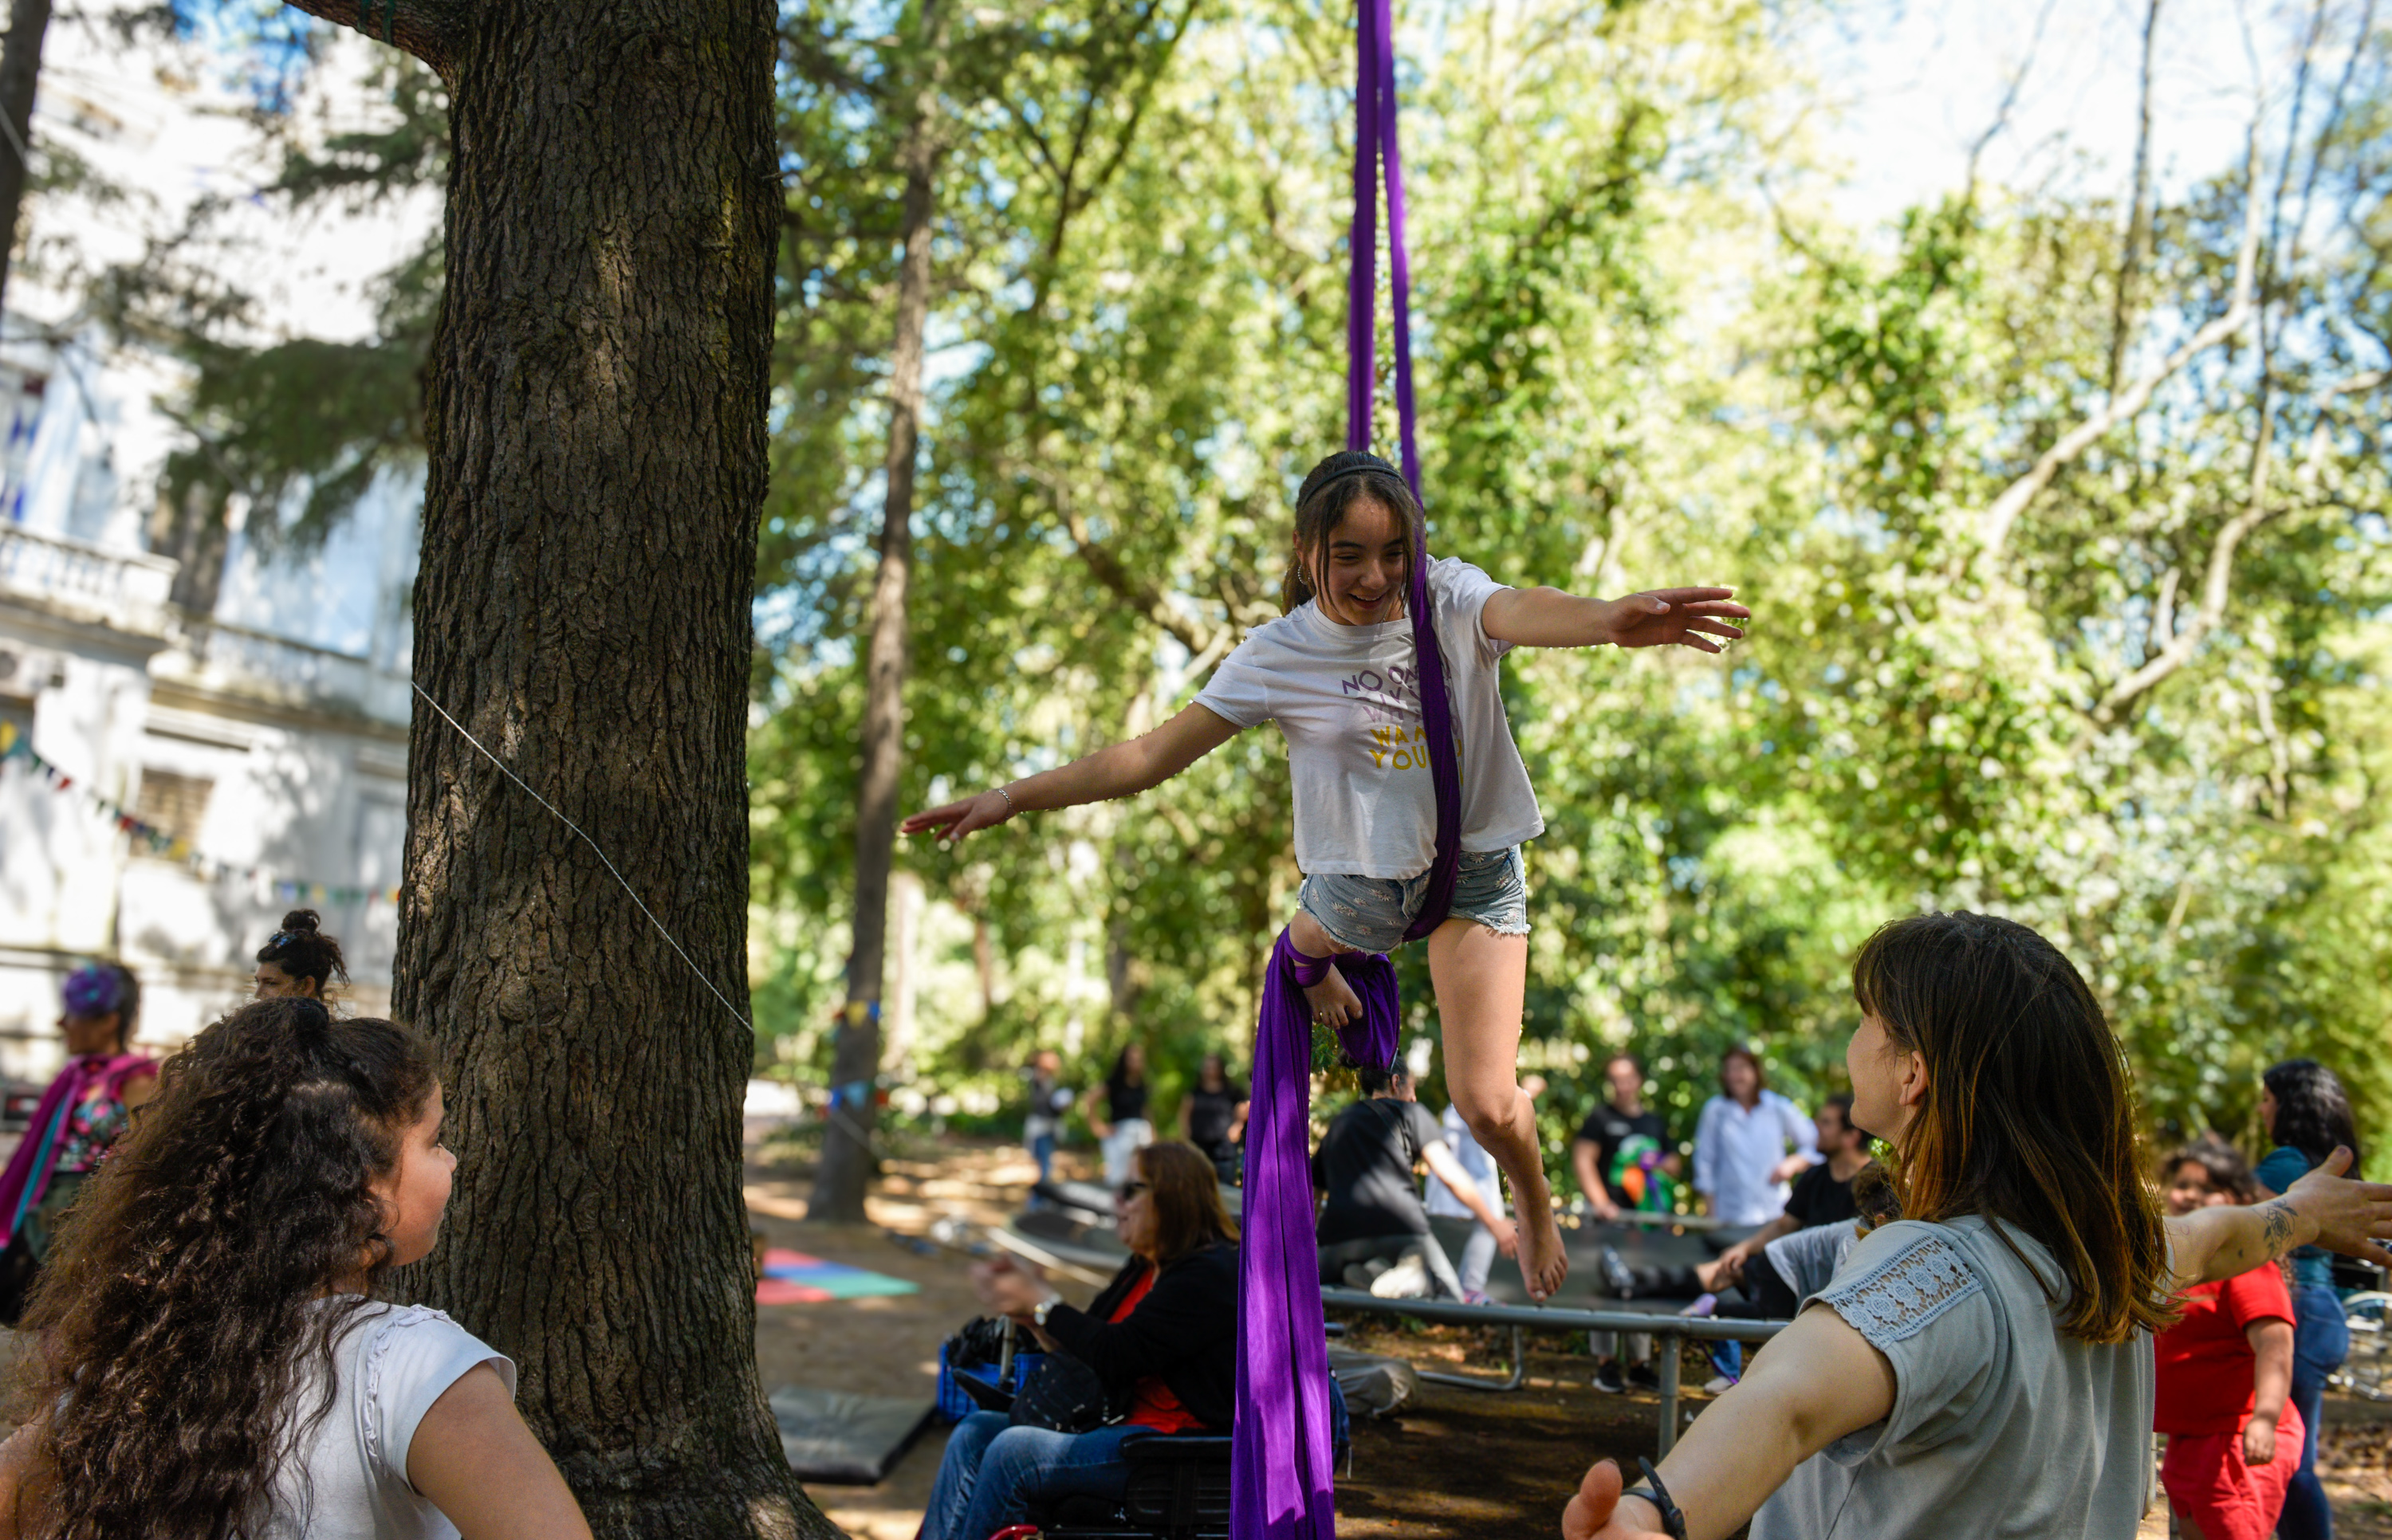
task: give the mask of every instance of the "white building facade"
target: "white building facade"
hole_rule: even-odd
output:
[[[236,526],[213,608],[202,615],[170,603],[178,563],[146,549],[159,467],[176,432],[154,404],[172,381],[89,337],[25,336],[0,343],[0,410],[9,414],[0,461],[0,719],[22,746],[0,763],[0,1077],[46,1081],[63,1060],[55,1026],[63,976],[84,959],[109,957],[132,967],[145,990],[138,1043],[168,1050],[247,995],[254,956],[288,908],[313,907],[346,952],[358,1012],[386,1010],[405,826],[410,616],[421,498],[421,477],[382,479],[318,549],[266,550]]]

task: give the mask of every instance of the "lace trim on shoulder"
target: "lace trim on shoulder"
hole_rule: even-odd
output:
[[[1970,1297],[1983,1292],[1983,1286],[1962,1255],[1941,1238],[1929,1236],[1852,1282],[1830,1289],[1820,1298],[1872,1343],[1881,1346],[1910,1338]]]
[[[360,1425],[368,1469],[377,1471],[388,1470],[384,1444],[382,1380],[384,1358],[395,1338],[406,1328],[430,1321],[448,1321],[446,1314],[426,1305],[380,1307],[370,1327],[373,1334],[361,1357],[359,1391]],[[406,1483],[404,1469],[391,1471]]]

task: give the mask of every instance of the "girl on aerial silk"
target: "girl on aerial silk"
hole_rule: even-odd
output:
[[[1317,464],[1299,488],[1280,617],[1251,632],[1192,703],[1159,729],[1058,768],[908,818],[904,830],[954,840],[1021,813],[1124,796],[1158,785],[1246,728],[1275,719],[1285,737],[1294,794],[1295,858],[1306,879],[1265,977],[1249,1114],[1231,1521],[1235,1540],[1328,1540],[1333,1533],[1329,1394],[1306,1145],[1312,1029],[1332,1027],[1356,1063],[1384,1069],[1395,1062],[1398,1011],[1388,948],[1425,939],[1453,1104],[1513,1186],[1521,1273],[1533,1298],[1550,1298],[1567,1273],[1529,1105],[1515,1078],[1527,967],[1527,898],[1518,847],[1544,827],[1501,700],[1499,663],[1508,648],[1684,645],[1715,654],[1748,615],[1726,589],[1667,589],[1611,601],[1503,587],[1466,562],[1429,559],[1418,485],[1390,0],[1358,6],[1357,125],[1349,300],[1347,449]],[[1368,451],[1374,390],[1376,215],[1384,167],[1402,472]]]

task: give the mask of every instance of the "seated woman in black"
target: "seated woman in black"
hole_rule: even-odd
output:
[[[1237,1231],[1224,1212],[1213,1164],[1190,1145],[1168,1141],[1137,1151],[1133,1176],[1114,1195],[1118,1230],[1133,1257],[1085,1312],[1069,1306],[1034,1270],[1006,1259],[974,1265],[973,1283],[985,1305],[1031,1327],[1046,1350],[1069,1353],[1086,1365],[1105,1385],[1119,1420],[1078,1435],[1011,1425],[1008,1413],[980,1412],[964,1418],[952,1434],[931,1492],[919,1540],[985,1540],[1002,1528],[1026,1521],[1031,1501],[1072,1495],[1118,1497],[1127,1490],[1128,1467],[1118,1452],[1124,1440],[1145,1434],[1228,1430],[1232,1418],[1236,1365]]]

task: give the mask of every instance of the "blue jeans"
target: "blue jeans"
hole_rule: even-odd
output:
[[[1153,1430],[1135,1424],[1117,1424],[1078,1435],[1010,1425],[1008,1414],[983,1411],[971,1414],[954,1429],[932,1487],[918,1540],[982,1540],[1007,1526],[1028,1521],[1030,1501],[1080,1495],[1119,1499],[1127,1490],[1129,1467],[1119,1452],[1124,1441]]]
[[[2348,1326],[2338,1297],[2330,1287],[2312,1283],[2296,1286],[2293,1293],[2296,1319],[2291,1400],[2304,1419],[2306,1432],[2300,1466],[2289,1482],[2277,1532],[2282,1540],[2330,1540],[2334,1533],[2332,1512],[2315,1469],[2323,1390],[2328,1377],[2346,1361],[2349,1349]]]
[[[1028,1148],[1036,1165],[1038,1182],[1043,1184],[1050,1180],[1057,1138],[1053,1132],[1037,1133],[1029,1140]]]

